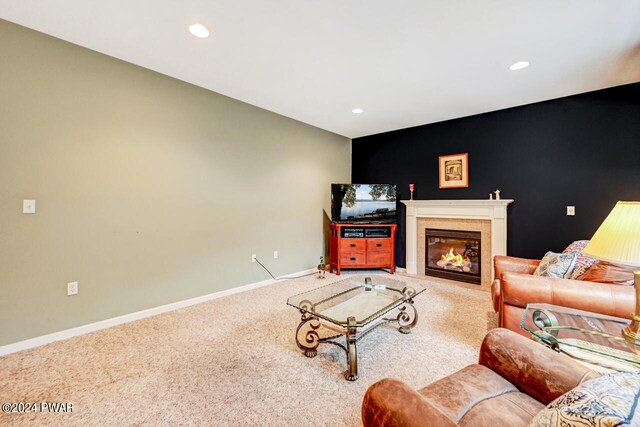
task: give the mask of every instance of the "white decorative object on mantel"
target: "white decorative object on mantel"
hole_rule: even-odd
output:
[[[495,255],[507,255],[507,206],[512,203],[513,199],[491,200],[409,200],[401,201],[406,207],[406,269],[408,274],[417,274],[417,264],[418,250],[417,239],[418,235],[417,224],[419,218],[442,218],[488,220],[491,222],[491,260]],[[493,279],[493,270],[491,274]]]

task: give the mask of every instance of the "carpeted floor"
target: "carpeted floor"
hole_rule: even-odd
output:
[[[382,326],[358,343],[360,379],[352,383],[342,377],[346,366],[344,352],[336,346],[320,345],[317,358],[307,359],[297,348],[293,335],[300,319],[299,312],[285,304],[289,296],[344,278],[329,274],[325,281],[312,276],[280,283],[0,358],[0,402],[72,402],[73,414],[0,414],[0,425],[44,425],[123,426],[152,425],[281,426],[285,425],[342,426],[361,426],[360,407],[367,386],[384,377],[396,377],[418,389],[475,361],[480,344],[488,328],[496,326],[489,293],[454,285],[420,280],[428,289],[414,300],[419,316],[418,324],[409,335],[400,334],[392,325]],[[396,276],[409,283],[420,279]]]

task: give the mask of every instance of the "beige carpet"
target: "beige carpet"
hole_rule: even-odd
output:
[[[415,305],[421,317],[410,335],[402,335],[391,325],[382,326],[358,343],[360,379],[350,383],[343,378],[345,353],[335,346],[321,345],[316,359],[305,358],[294,342],[294,332],[299,322],[299,312],[286,304],[287,297],[341,279],[333,274],[322,280],[312,276],[281,283],[0,358],[0,402],[73,402],[73,414],[0,414],[0,425],[48,425],[119,426],[134,425],[299,426],[361,426],[360,408],[363,395],[369,385],[384,377],[398,378],[418,388],[476,361],[479,346],[487,330],[495,322],[488,293],[448,284],[426,282],[427,290],[416,298]],[[397,276],[409,282],[419,279]]]

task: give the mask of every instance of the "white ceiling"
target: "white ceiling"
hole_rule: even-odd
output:
[[[356,137],[486,112],[613,86],[640,81],[640,0],[286,0],[0,0],[0,17],[28,27],[348,137]],[[207,25],[212,35],[207,39],[196,39],[187,32],[187,26],[195,21]],[[507,67],[521,58],[531,62],[531,66],[515,73]],[[356,106],[365,109],[360,115],[350,113]]]

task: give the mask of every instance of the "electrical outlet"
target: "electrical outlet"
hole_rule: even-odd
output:
[[[575,206],[567,206],[567,215],[570,216],[575,216]]]
[[[70,296],[78,294],[78,282],[71,282],[67,283],[67,295]]]
[[[252,254],[251,259],[253,264],[254,263],[257,261],[257,256],[256,254]]]
[[[274,251],[273,255],[274,259],[278,259],[279,257],[278,251],[276,251],[278,250]]]
[[[23,213],[28,214],[35,214],[36,212],[36,201],[34,200],[23,200]]]

